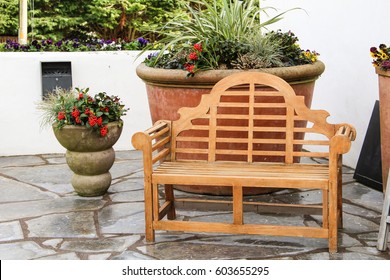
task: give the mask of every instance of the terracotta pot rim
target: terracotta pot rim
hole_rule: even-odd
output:
[[[376,75],[377,74],[381,76],[383,76],[390,77],[390,71],[385,71],[379,68],[375,68]]]
[[[277,75],[291,84],[297,84],[315,81],[325,70],[325,64],[321,61],[317,61],[316,63],[296,66],[271,68],[247,70],[232,69],[226,70],[215,70],[199,71],[194,77],[186,78],[186,71],[178,69],[166,69],[149,67],[142,63],[136,67],[136,73],[145,83],[163,86],[172,86],[172,84],[181,87],[193,87],[195,83],[197,88],[211,88],[217,82],[223,78],[232,74],[235,73],[247,71],[264,72]]]

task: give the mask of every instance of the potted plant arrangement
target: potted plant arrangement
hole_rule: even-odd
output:
[[[383,189],[385,192],[390,165],[390,119],[390,52],[390,48],[384,44],[380,44],[379,48],[375,47],[371,47],[370,52],[373,59],[372,63],[378,76],[379,88],[380,127],[381,141],[381,149],[382,171],[382,177]]]
[[[100,92],[93,97],[88,94],[89,89],[82,89],[68,90],[57,88],[55,92],[51,94],[41,102],[38,107],[43,113],[43,124],[47,124],[52,125],[55,136],[61,145],[67,149],[66,154],[66,160],[69,167],[74,173],[72,179],[72,184],[76,192],[81,196],[97,196],[105,194],[111,184],[111,175],[109,171],[113,164],[115,159],[115,153],[112,147],[117,141],[121,135],[123,124],[121,117],[126,114],[127,110],[118,97],[114,96],[109,96],[104,92]]]
[[[298,39],[292,32],[268,31],[267,27],[271,24],[280,20],[287,11],[279,14],[263,22],[262,15],[269,8],[260,8],[261,1],[219,0],[212,1],[206,0],[192,0],[188,5],[188,18],[180,18],[168,23],[159,31],[163,38],[156,43],[162,48],[159,52],[151,53],[145,61],[137,67],[137,74],[145,82],[152,121],[155,122],[160,119],[175,120],[179,118],[177,111],[182,107],[194,107],[198,105],[203,94],[208,94],[213,86],[221,79],[236,72],[247,71],[261,71],[276,75],[287,81],[294,89],[297,95],[304,96],[306,105],[310,108],[316,79],[323,73],[325,67],[323,63],[317,60],[318,53],[314,51],[302,50],[297,43]],[[198,188],[193,192],[211,193]],[[184,186],[180,189],[190,189]]]
[[[208,93],[214,84],[224,77],[238,71],[262,71],[277,75],[289,82],[293,87],[297,94],[305,96],[306,105],[310,108],[315,81],[323,72],[325,67],[323,63],[317,60],[318,53],[314,51],[303,50],[297,45],[298,39],[292,32],[270,31],[264,32],[269,25],[280,20],[287,11],[280,14],[266,21],[261,22],[263,12],[270,8],[263,8],[259,7],[261,1],[219,0],[212,1],[202,0],[191,0],[188,6],[188,18],[180,18],[168,23],[158,31],[164,37],[149,48],[160,46],[161,51],[149,55],[145,62],[140,64],[137,69],[137,74],[146,84],[148,99],[153,123],[160,119],[178,119],[177,109],[181,107],[189,107],[196,106],[199,102],[202,94]]]

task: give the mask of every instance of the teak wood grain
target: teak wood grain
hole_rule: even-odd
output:
[[[327,238],[330,252],[337,252],[338,226],[342,227],[342,154],[348,152],[357,132],[350,124],[330,124],[325,120],[330,114],[323,110],[311,110],[305,105],[303,97],[296,96],[290,85],[278,77],[264,73],[245,72],[229,76],[216,84],[210,94],[203,95],[200,104],[193,108],[183,108],[179,110],[180,118],[175,121],[160,120],[148,130],[134,134],[132,139],[133,147],[143,151],[146,241],[155,241],[155,230],[189,231],[196,232],[220,232],[236,234],[263,234],[267,235]],[[243,187],[269,188],[317,189],[322,191],[322,205],[316,205],[312,207],[322,209],[322,227],[313,227],[259,224],[246,224],[245,219],[243,195]],[[231,223],[176,221],[174,185],[189,185],[220,186],[232,189],[232,202],[233,214]],[[299,163],[301,157],[321,158],[318,164]],[[164,186],[165,202],[160,205],[160,186]],[[307,209],[309,205],[295,205],[296,208]],[[202,203],[215,203],[216,201],[202,200]]]

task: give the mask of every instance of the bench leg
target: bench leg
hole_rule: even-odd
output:
[[[144,187],[144,191],[145,219],[145,233],[146,241],[149,242],[154,242],[155,240],[155,233],[153,229],[153,202],[152,189],[152,185],[150,184],[146,184],[146,182]]]
[[[338,192],[337,199],[337,212],[338,228],[341,229],[343,228],[343,221],[342,202],[342,155],[340,155],[338,161],[338,165],[337,184],[337,194]]]
[[[338,192],[337,187],[337,182],[332,182],[331,180],[330,184],[329,193],[329,248],[329,253],[333,253],[337,252],[338,244],[338,212],[338,203],[337,196]]]
[[[242,186],[233,186],[233,224],[238,225],[242,225],[243,223],[243,190]]]
[[[175,220],[176,218],[176,214],[174,200],[174,196],[173,185],[165,185],[165,200],[169,202],[170,202],[170,209],[167,215],[168,220]]]
[[[152,184],[153,207],[153,221],[158,221],[159,219],[159,212],[160,208],[159,197],[158,188],[158,184]]]
[[[322,227],[325,228],[329,228],[329,191],[327,190],[323,190],[322,193],[323,198],[322,201],[322,216],[323,220]]]

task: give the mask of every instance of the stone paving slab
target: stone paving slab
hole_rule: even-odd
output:
[[[0,222],[6,221],[10,221],[18,219],[30,218],[45,215],[57,213],[64,213],[76,211],[90,211],[102,208],[106,202],[99,199],[90,199],[80,198],[76,197],[67,197],[45,200],[31,201],[10,203],[4,204],[0,204]]]
[[[32,186],[38,187],[44,190],[50,191],[57,194],[68,194],[74,192],[70,182],[72,175],[71,171],[66,164],[46,164],[48,165],[28,166],[19,166],[2,168],[0,174],[3,174],[11,178],[15,178],[18,182],[23,182]]]
[[[131,233],[144,234],[144,212],[143,210],[144,204],[139,202],[134,203],[121,203],[113,205],[108,206],[101,210],[98,217],[99,220],[100,230],[103,234],[116,234]]]
[[[0,260],[14,260],[33,259],[37,258],[56,254],[55,250],[47,249],[43,248],[36,243],[31,241],[23,241],[19,242],[0,244]]]
[[[381,213],[383,204],[383,193],[377,191],[369,188],[357,182],[352,183],[347,185],[343,187],[343,196],[346,201],[365,208],[377,211],[377,212]]]
[[[41,189],[22,182],[19,182],[9,178],[0,177],[0,203],[13,202],[27,201],[42,200],[48,200],[58,198],[59,196],[53,193],[41,190]]]
[[[143,189],[141,190],[132,191],[128,191],[117,193],[115,193],[109,196],[113,202],[143,202],[144,200],[144,193]]]
[[[66,164],[64,154],[54,154],[30,156],[0,157],[0,259],[81,260],[126,260],[191,259],[246,259],[337,260],[341,259],[390,260],[390,251],[380,252],[376,249],[376,244],[383,200],[383,194],[356,182],[353,178],[354,169],[343,167],[344,226],[339,235],[339,252],[335,254],[328,253],[327,240],[323,239],[250,235],[237,235],[156,231],[156,242],[146,244],[144,233],[143,177],[141,152],[133,151],[116,152],[116,160],[112,169],[113,183],[106,195],[92,198],[83,198],[76,195],[70,183],[72,174]],[[284,213],[277,215],[271,214],[260,210],[244,214],[247,222],[278,224],[282,223],[320,227],[322,218],[315,213]],[[320,203],[322,194],[314,190],[281,190],[270,194],[245,197],[249,201],[314,204]],[[217,207],[208,211],[201,205],[183,203],[177,206],[179,220],[227,221],[232,219],[231,211]],[[201,196],[177,191],[177,197]],[[232,198],[227,197],[203,196],[205,198],[225,200]]]
[[[41,165],[45,165],[46,161],[41,157],[32,155],[33,156],[16,156],[4,157],[0,157],[0,168],[9,167],[32,166]]]
[[[26,221],[27,227],[29,232],[28,237],[46,237],[75,238],[79,237],[82,238],[97,238],[97,233],[94,220],[94,213],[89,211],[87,212],[77,212],[47,215],[32,219]]]
[[[123,252],[127,248],[132,245],[140,239],[140,235],[134,235],[132,236],[120,237],[114,238],[96,239],[92,239],[64,241],[60,248],[62,250],[67,251],[71,251],[87,253],[119,252]]]
[[[2,241],[6,241],[19,240],[23,239],[23,231],[19,222],[17,221],[12,222],[0,223],[0,242]]]

